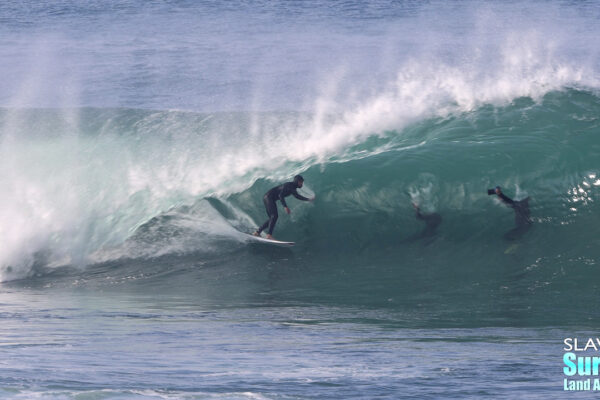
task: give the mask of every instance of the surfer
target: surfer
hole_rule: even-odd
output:
[[[268,227],[267,235],[267,239],[273,239],[272,234],[278,218],[278,213],[276,201],[280,200],[287,214],[291,214],[291,211],[286,204],[285,197],[292,195],[298,199],[304,201],[313,201],[314,197],[311,199],[304,197],[297,193],[297,189],[303,187],[304,178],[300,175],[296,175],[291,182],[287,182],[271,189],[264,195],[263,200],[267,214],[269,218],[259,229],[252,234],[255,236],[260,236],[261,232]]]
[[[423,244],[427,245],[431,244],[436,239],[437,231],[437,227],[442,223],[442,218],[440,214],[435,212],[431,213],[423,213],[420,208],[417,204],[413,202],[412,205],[415,210],[416,216],[417,219],[425,222],[425,227],[420,233],[416,233],[405,239],[400,241],[400,243],[409,243],[425,239]]]
[[[419,235],[419,237],[430,237],[436,234],[436,229],[441,224],[442,218],[440,214],[436,213],[431,213],[423,214],[420,209],[418,205],[414,203],[412,203],[416,213],[416,218],[424,221],[426,225],[422,232]]]
[[[532,221],[530,217],[529,203],[529,197],[519,201],[514,200],[502,193],[501,189],[498,185],[495,189],[488,189],[488,195],[496,194],[501,200],[505,204],[513,209],[515,213],[515,228],[506,233],[504,237],[509,240],[515,240],[531,228]]]
[[[427,246],[431,244],[436,238],[437,232],[437,228],[442,222],[442,216],[437,213],[425,213],[421,212],[421,208],[415,203],[412,203],[417,219],[425,222],[425,228],[420,232],[410,236],[405,239],[400,241],[400,243],[409,243],[414,242],[418,240],[425,239],[425,245]]]

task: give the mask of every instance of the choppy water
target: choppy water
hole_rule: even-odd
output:
[[[0,75],[0,307],[0,396],[7,398],[535,398],[590,397],[593,393],[563,393],[563,338],[594,337],[599,315],[594,306],[598,294],[600,114],[597,5],[592,2],[339,2],[116,2],[56,1],[48,3],[10,2],[0,5]],[[265,219],[261,198],[268,189],[300,172],[306,178],[305,195],[317,195],[314,204],[289,200],[292,215],[280,215],[275,237],[298,242],[292,250],[252,245],[241,232],[250,232]],[[513,211],[486,193],[498,184],[514,199],[529,198],[533,227],[515,241],[504,237],[514,226]],[[416,219],[411,201],[443,218],[434,235],[422,237],[423,222]]]

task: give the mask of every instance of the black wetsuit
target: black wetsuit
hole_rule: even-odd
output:
[[[416,218],[425,221],[426,226],[419,236],[424,237],[429,237],[435,235],[436,229],[440,224],[442,220],[441,215],[437,213],[423,214],[418,207],[416,210]]]
[[[415,206],[416,218],[425,222],[426,226],[422,231],[411,236],[399,242],[402,243],[407,243],[414,242],[420,240],[425,239],[425,245],[431,244],[436,239],[437,231],[437,227],[442,223],[442,218],[440,214],[436,213],[422,213],[420,209]]]
[[[298,199],[304,201],[308,201],[309,199],[297,193],[297,189],[298,187],[295,182],[287,182],[271,189],[264,195],[263,200],[269,218],[257,231],[259,234],[268,227],[268,234],[271,236],[278,217],[277,205],[275,201],[280,200],[283,206],[287,208],[287,205],[285,201],[285,197],[292,195]]]
[[[514,210],[515,214],[515,223],[516,227],[510,231],[505,234],[505,238],[512,240],[517,238],[528,230],[532,224],[532,220],[530,218],[530,212],[528,203],[529,201],[529,197],[519,201],[515,201],[511,199],[502,193],[498,194],[498,196],[503,202]]]

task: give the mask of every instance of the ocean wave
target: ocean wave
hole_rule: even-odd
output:
[[[361,228],[355,234],[366,237],[397,236],[396,227],[414,225],[410,202],[417,202],[430,211],[441,210],[452,215],[467,214],[461,225],[477,233],[487,224],[489,213],[498,208],[485,194],[485,189],[501,184],[511,196],[531,196],[534,217],[542,223],[557,227],[573,225],[582,218],[590,218],[597,200],[598,172],[594,160],[599,150],[593,133],[598,124],[599,99],[591,92],[570,89],[551,92],[536,101],[529,97],[518,98],[504,106],[484,105],[474,110],[427,117],[393,130],[394,124],[372,130],[359,123],[362,139],[340,133],[344,118],[329,117],[333,122],[322,138],[308,138],[301,127],[314,125],[316,116],[300,113],[250,114],[198,114],[190,112],[86,109],[72,110],[3,110],[2,164],[3,214],[1,263],[3,280],[28,276],[39,259],[46,265],[84,265],[119,255],[147,256],[172,251],[185,252],[211,246],[198,238],[216,236],[235,237],[238,230],[248,230],[265,217],[259,199],[269,187],[301,171],[319,200],[312,206],[301,205],[292,220],[313,219],[310,236],[324,242],[338,230],[348,232],[346,216]],[[158,250],[139,239],[152,223],[189,231],[178,243],[171,234],[149,239],[162,244]],[[235,216],[224,217],[216,203],[228,204]],[[296,234],[293,227],[282,219],[277,230]],[[380,215],[389,223],[372,223],[373,215]]]

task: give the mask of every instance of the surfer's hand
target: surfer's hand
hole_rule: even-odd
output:
[[[285,207],[285,210],[287,214],[290,214],[291,212],[291,210],[287,207]]]
[[[316,197],[317,196],[314,196],[308,200],[311,202],[315,202],[314,201]]]

